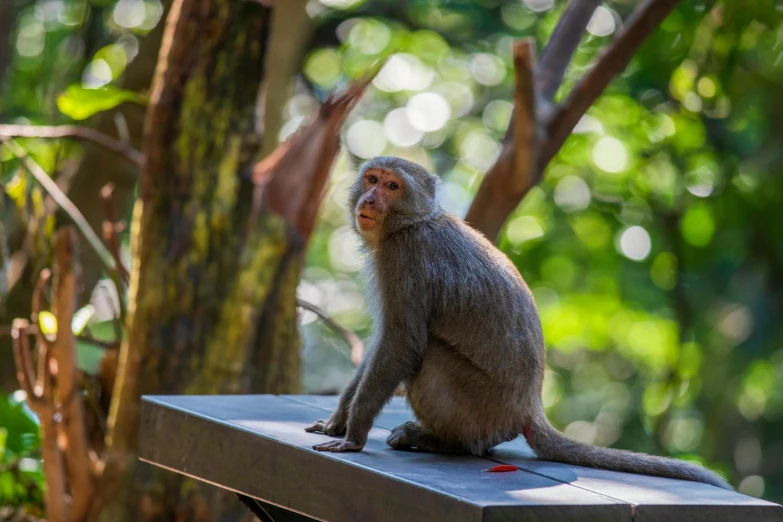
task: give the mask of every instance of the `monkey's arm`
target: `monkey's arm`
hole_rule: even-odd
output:
[[[426,298],[419,293],[417,306],[413,306],[410,296],[415,295],[407,292],[404,284],[399,284],[385,296],[385,300],[382,331],[377,344],[368,357],[352,401],[350,401],[346,435],[344,440],[333,441],[314,446],[315,450],[336,452],[347,451],[358,451],[362,449],[375,419],[400,383],[412,378],[420,366],[423,353],[427,343],[427,317],[425,304]],[[393,302],[395,306],[387,306]]]
[[[341,395],[338,405],[336,409],[328,420],[324,420],[320,419],[305,429],[305,431],[323,433],[330,436],[337,436],[344,435],[346,431],[350,405],[353,399],[371,355],[363,357],[351,380]]]

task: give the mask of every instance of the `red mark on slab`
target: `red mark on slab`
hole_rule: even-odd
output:
[[[488,469],[482,470],[482,472],[507,472],[518,471],[518,467],[511,465],[504,464],[502,465],[498,465]]]

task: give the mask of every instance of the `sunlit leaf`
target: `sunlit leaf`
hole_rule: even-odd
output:
[[[57,105],[61,112],[76,120],[83,120],[97,113],[114,108],[124,102],[145,103],[145,98],[138,93],[109,86],[105,86],[98,89],[87,89],[77,85],[70,85],[66,91],[57,97]]]
[[[39,325],[41,332],[48,341],[55,341],[58,328],[57,320],[54,314],[47,311],[43,311],[38,314]]]
[[[95,306],[88,304],[76,312],[72,318],[71,327],[74,334],[77,335],[81,334],[95,313]]]
[[[16,203],[17,207],[22,207],[25,205],[26,195],[26,176],[19,170],[14,176],[9,183],[6,184],[3,188],[10,198]]]

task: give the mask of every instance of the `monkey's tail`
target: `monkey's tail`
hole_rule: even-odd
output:
[[[723,479],[716,474],[698,465],[675,459],[636,453],[625,450],[597,447],[571,440],[555,429],[549,422],[541,405],[532,421],[532,425],[525,430],[524,434],[529,444],[535,451],[539,459],[556,462],[609,470],[650,475],[701,482],[722,488],[732,490],[731,486]]]

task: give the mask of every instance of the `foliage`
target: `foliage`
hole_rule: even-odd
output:
[[[552,421],[570,437],[593,443],[695,459],[722,471],[741,492],[783,501],[783,465],[777,456],[783,449],[783,324],[783,248],[778,231],[783,224],[780,141],[783,137],[783,98],[777,95],[783,81],[783,14],[770,2],[684,0],[585,117],[550,166],[541,185],[533,189],[506,225],[499,245],[518,266],[534,293],[541,313],[548,350],[545,402]],[[345,219],[345,190],[358,160],[380,154],[398,154],[433,168],[442,178],[439,196],[445,208],[463,216],[484,172],[496,158],[511,110],[511,41],[533,35],[542,49],[566,3],[561,0],[440,0],[321,0],[308,6],[320,27],[302,67],[303,80],[284,108],[283,140],[313,113],[315,99],[363,71],[375,58],[396,51],[344,128],[344,152],[337,164],[309,251],[299,294],[366,338],[371,324],[361,292],[360,258]],[[156,0],[56,1],[40,2],[19,1],[12,41],[16,55],[0,92],[0,118],[59,124],[110,107],[100,102],[138,50],[138,39],[161,18]],[[302,317],[305,345],[305,390],[338,391],[352,369],[343,343],[305,312]],[[635,2],[614,0],[599,8],[568,73],[561,98],[620,26]],[[0,182],[23,193],[11,205],[23,216],[42,216],[41,198],[14,159],[0,154]],[[23,143],[44,167],[55,173],[78,154],[78,145],[27,140]],[[3,413],[0,422],[11,442],[37,432],[33,426],[11,423]],[[21,453],[6,448],[1,464]],[[11,397],[0,408],[21,408]]]
[[[99,112],[111,109],[126,101],[131,101],[143,104],[143,97],[134,92],[106,86],[99,88],[85,88],[79,85],[70,85],[66,91],[57,98],[57,105],[61,112],[75,120],[83,120]]]
[[[34,512],[42,504],[44,481],[41,463],[36,457],[39,444],[38,426],[36,417],[25,405],[23,392],[18,392],[12,396],[0,396],[0,506],[25,506],[32,507]]]

